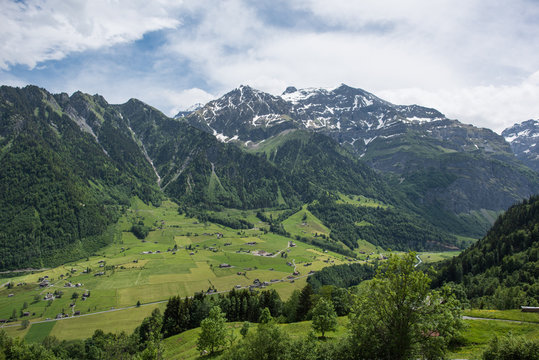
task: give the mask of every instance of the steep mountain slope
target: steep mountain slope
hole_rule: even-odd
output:
[[[437,287],[445,282],[451,281],[462,284],[468,297],[472,301],[474,306],[482,306],[496,307],[501,309],[518,307],[522,305],[539,306],[539,197],[535,196],[508,209],[504,215],[500,216],[484,238],[480,240],[458,256],[439,265],[440,271],[434,283]]]
[[[128,205],[131,196],[137,196],[147,202],[158,203],[165,193],[185,205],[248,207],[293,206],[300,204],[297,193],[285,179],[282,172],[264,159],[244,152],[236,146],[223,144],[213,137],[176,120],[168,118],[158,111],[134,99],[123,105],[110,105],[99,95],[92,96],[78,92],[70,96],[66,94],[51,95],[45,90],[30,86],[23,89],[4,87],[0,89],[0,220],[0,269],[47,266],[88,255],[114,238],[107,232],[108,225],[115,223],[122,205]]]
[[[288,88],[280,98],[243,86],[210,103],[186,117],[185,121],[216,136],[223,141],[240,141],[250,146],[255,142],[264,141],[284,130],[305,129],[329,135],[369,164],[373,168],[386,174],[392,179],[394,187],[402,187],[416,207],[429,209],[423,213],[430,221],[444,228],[464,235],[477,236],[484,234],[498,213],[512,204],[539,191],[539,177],[515,158],[509,145],[502,137],[487,129],[478,128],[448,119],[436,110],[415,105],[408,106],[394,105],[363,90],[342,85],[334,89],[304,89]]]
[[[54,97],[42,89],[32,86],[22,89],[0,87],[0,204],[0,270],[27,267],[41,267],[84,256],[112,240],[112,235],[102,236],[108,225],[115,222],[119,214],[119,206],[128,204],[130,196],[137,195],[146,201],[158,202],[161,196],[154,182],[154,175],[150,167],[136,151],[131,151],[128,140],[119,136],[109,137],[112,125],[109,121],[110,113],[102,112],[97,104],[82,100],[80,93],[73,96],[73,107],[63,95]],[[100,141],[111,144],[105,148],[96,141],[97,135],[90,130],[87,121],[94,121],[101,130]],[[85,118],[76,108],[91,116]]]
[[[536,171],[539,171],[539,148],[538,144],[539,136],[539,120],[528,120],[506,129],[502,132],[502,136],[509,142],[514,153],[518,159],[528,166]]]
[[[416,231],[415,237],[396,242],[389,238],[379,244],[401,248],[437,248],[454,245],[454,238],[434,228],[411,211],[404,196],[390,187],[383,178],[325,135],[310,132],[290,131],[288,136],[278,137],[252,148],[250,153],[234,144],[224,144],[211,135],[192,127],[184,121],[168,118],[157,110],[135,99],[121,105],[110,105],[102,96],[79,93],[52,95],[45,90],[30,86],[23,89],[4,87],[0,88],[0,164],[3,170],[0,175],[0,269],[47,266],[88,255],[113,239],[108,231],[132,196],[139,196],[143,201],[158,203],[165,194],[180,202],[183,207],[194,206],[211,209],[222,207],[249,208],[277,207],[296,208],[301,204],[319,199],[336,205],[341,193],[360,195],[393,207],[388,212],[376,214],[369,210],[370,222],[375,226],[381,225],[380,219],[403,212],[399,219],[410,224]],[[353,248],[358,238],[371,239],[368,233],[341,231],[332,225],[331,218],[320,215],[340,240]],[[292,120],[275,123],[267,122],[267,131],[281,132]],[[277,109],[287,102],[270,98]],[[253,102],[243,109],[257,108]]]
[[[262,158],[246,153],[236,146],[219,142],[214,137],[192,127],[185,123],[167,117],[157,110],[137,100],[132,99],[124,105],[115,106],[123,114],[123,118],[132,130],[135,137],[147,152],[160,176],[160,186],[166,194],[188,205],[222,206],[244,208],[268,207],[280,205],[290,206],[298,204],[298,196],[292,185],[285,181],[284,174],[277,168]]]
[[[210,102],[200,109],[190,114],[186,118],[188,123],[215,136],[221,141],[226,142],[233,140],[252,141],[259,141],[270,137],[290,128],[297,128],[289,116],[292,108],[291,104],[281,98],[253,89],[248,86],[241,86],[218,99]]]
[[[401,192],[390,187],[382,177],[339,145],[336,141],[322,134],[301,130],[295,130],[261,143],[249,150],[259,153],[284,171],[291,183],[299,185],[298,190],[304,201],[316,201],[307,208],[323,222],[331,231],[331,237],[353,248],[357,247],[357,241],[361,239],[380,246],[397,250],[422,249],[455,249],[457,239],[441,229],[430,224],[417,214],[417,210]],[[343,193],[366,197],[373,200],[376,206],[361,206],[343,203],[339,196]]]

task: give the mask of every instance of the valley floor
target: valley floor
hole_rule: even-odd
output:
[[[167,200],[158,208],[147,205],[135,198],[131,206],[116,226],[116,241],[89,258],[42,271],[2,280],[2,284],[11,281],[14,288],[0,287],[0,319],[8,319],[15,313],[19,321],[0,324],[10,335],[24,338],[29,341],[39,341],[49,334],[61,339],[81,339],[91,336],[96,329],[116,332],[123,331],[130,332],[157,307],[163,310],[166,302],[171,296],[190,296],[199,291],[217,293],[250,286],[257,279],[278,292],[283,299],[287,299],[293,291],[304,287],[308,275],[330,265],[379,259],[383,250],[361,241],[355,261],[342,255],[265,231],[268,225],[257,218],[254,211],[226,210],[227,216],[242,217],[256,226],[251,230],[237,230],[213,223],[200,223],[195,219],[178,214],[178,205]],[[302,234],[308,231],[323,233],[329,231],[311,213],[305,219],[297,212],[284,222],[286,228]],[[137,239],[130,230],[134,223],[140,223],[153,229],[144,240]],[[458,253],[419,253],[423,262],[430,262],[453,256]],[[19,322],[27,318],[31,325],[22,330]],[[43,280],[50,281],[49,286],[39,287]],[[47,295],[54,300],[44,300]]]

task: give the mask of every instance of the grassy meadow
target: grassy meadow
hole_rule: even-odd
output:
[[[96,329],[131,332],[156,307],[163,309],[168,298],[175,295],[186,297],[203,290],[228,291],[234,287],[247,287],[257,279],[261,281],[282,280],[271,284],[284,301],[296,290],[305,287],[308,273],[330,265],[350,262],[344,256],[297,241],[291,246],[289,238],[264,231],[269,225],[256,218],[256,211],[223,210],[224,215],[244,219],[255,225],[253,229],[237,230],[213,223],[201,223],[196,219],[179,214],[177,204],[165,200],[160,207],[150,206],[135,198],[112,232],[114,242],[88,258],[43,271],[1,280],[3,284],[11,281],[15,286],[11,289],[0,287],[0,319],[9,319],[14,311],[19,320],[1,326],[12,336],[23,337],[31,342],[41,341],[46,335],[53,335],[61,339],[79,339],[91,336]],[[284,221],[282,226],[293,235],[329,235],[329,229],[304,207]],[[361,261],[376,259],[387,252],[361,239],[356,253]],[[359,206],[384,206],[366,198],[342,196],[343,201]],[[141,224],[152,229],[144,240],[138,239],[130,230],[133,224]],[[435,261],[457,253],[420,253],[424,262]],[[286,278],[294,271],[293,263],[300,274],[293,282]],[[48,277],[51,286],[39,287],[40,278]],[[24,319],[30,320],[30,326],[23,330],[19,324]],[[62,293],[53,300],[44,300],[47,294]],[[283,210],[267,210],[267,214],[278,216]],[[68,314],[66,318],[54,321],[59,314]],[[45,319],[51,322],[34,323]],[[226,263],[231,267],[219,267]],[[22,316],[23,312],[29,312],[28,316]]]
[[[526,324],[487,320],[464,320],[465,328],[462,334],[462,344],[458,347],[453,348],[448,357],[452,359],[478,359],[492,337],[496,336],[501,337],[510,333],[532,339],[539,339],[539,325],[526,323]],[[169,359],[184,359],[188,360],[206,358],[200,356],[200,352],[196,350],[198,336],[200,332],[200,328],[195,328],[163,340],[163,350],[164,358]],[[305,321],[296,323],[279,325],[292,338],[298,338],[306,335],[311,329],[311,321]],[[341,317],[337,319],[339,324],[336,331],[327,334],[327,341],[334,341],[345,336],[347,331],[348,317]],[[227,323],[228,327],[237,339],[242,338],[239,333],[242,323]],[[251,329],[248,331],[256,331],[256,324],[251,324]],[[506,316],[511,317],[514,311],[509,310]],[[527,313],[526,319],[533,318],[532,314]],[[222,359],[222,356],[217,355],[211,359]],[[501,311],[502,314],[507,311]]]
[[[237,210],[227,210],[231,216],[242,216],[255,224],[255,229],[236,230],[212,223],[200,223],[195,219],[178,214],[178,206],[167,200],[158,208],[147,205],[135,198],[131,206],[117,224],[113,243],[97,252],[94,256],[41,272],[3,279],[3,283],[10,281],[16,285],[11,289],[0,287],[0,319],[9,319],[14,310],[19,320],[29,319],[31,323],[48,319],[54,319],[60,314],[68,314],[68,318],[49,323],[35,324],[23,330],[18,326],[3,326],[12,335],[26,338],[31,341],[38,341],[48,334],[64,339],[84,338],[91,335],[95,329],[101,328],[110,331],[132,331],[157,305],[144,305],[164,301],[173,295],[190,296],[197,292],[213,289],[217,291],[227,291],[236,286],[248,286],[256,279],[262,281],[283,280],[272,285],[285,300],[295,289],[301,289],[306,283],[304,275],[328,265],[324,260],[333,260],[335,264],[345,263],[342,255],[323,251],[313,246],[296,241],[294,247],[288,247],[291,239],[261,230],[264,226],[255,216],[255,212],[241,212]],[[132,225],[140,222],[152,229],[144,240],[140,240],[129,231]],[[292,283],[287,278],[295,269],[286,263],[294,263],[301,276]],[[40,288],[39,279],[46,276],[50,281],[51,286]],[[44,300],[46,294],[61,291],[62,295],[52,300]],[[76,310],[82,315],[110,311],[89,316],[73,316]],[[134,308],[138,301],[143,305],[139,308]],[[231,266],[224,268],[219,265],[225,263]],[[21,317],[23,311],[31,314]],[[71,284],[79,287],[66,287]],[[84,292],[91,296],[83,297]]]

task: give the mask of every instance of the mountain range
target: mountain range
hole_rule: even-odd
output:
[[[114,224],[133,196],[156,205],[166,196],[178,202],[182,208],[195,208],[204,211],[227,208],[254,209],[296,209],[305,204],[332,231],[328,240],[353,249],[360,238],[383,247],[402,250],[448,249],[466,246],[454,236],[480,237],[499,214],[515,202],[539,191],[539,175],[515,156],[505,139],[491,131],[448,119],[436,110],[422,107],[393,105],[363,90],[342,85],[334,89],[287,89],[282,96],[274,96],[243,85],[218,99],[170,118],[154,108],[134,98],[122,105],[111,105],[101,96],[81,93],[53,94],[34,86],[15,88],[4,86],[0,88],[0,230],[0,270],[47,266],[86,256],[114,239]],[[343,196],[368,198],[380,206],[364,207],[341,201]]]
[[[424,214],[434,223],[447,229],[458,229],[468,234],[479,235],[489,227],[499,212],[519,200],[537,192],[538,175],[524,164],[519,156],[515,157],[511,147],[503,137],[488,129],[474,127],[448,118],[437,110],[414,105],[409,106],[395,105],[361,89],[352,88],[344,84],[334,89],[313,88],[300,90],[289,86],[281,96],[274,96],[245,86],[241,86],[184,117],[184,121],[215,136],[222,142],[240,142],[249,148],[254,148],[262,142],[294,129],[313,131],[330,137],[385,177],[392,185],[401,188],[416,206],[429,209]]]

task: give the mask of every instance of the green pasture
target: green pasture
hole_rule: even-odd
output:
[[[373,207],[388,208],[389,206],[377,200],[373,199],[360,195],[346,195],[339,192],[339,198],[336,203],[344,204],[348,204],[360,207]]]
[[[200,352],[196,349],[198,337],[200,332],[200,328],[185,331],[182,333],[163,340],[162,344],[163,350],[163,357],[170,360],[179,359],[185,360],[194,359],[202,359]],[[298,338],[307,335],[311,329],[311,321],[302,322],[278,325],[288,334],[293,338]],[[327,341],[332,341],[345,335],[347,330],[346,325],[348,321],[348,317],[341,317],[337,319],[339,324],[336,331],[327,333]],[[227,325],[232,336],[237,342],[241,337],[239,331],[244,323],[239,322],[227,323]],[[249,331],[256,331],[257,324],[252,322]],[[223,359],[222,354],[218,354],[211,359]]]
[[[295,241],[295,246],[290,247],[288,238],[258,229],[236,230],[218,224],[206,223],[178,214],[178,205],[166,200],[158,207],[152,207],[135,198],[116,226],[114,242],[89,257],[38,273],[31,273],[4,280],[19,284],[11,289],[0,287],[0,319],[9,319],[14,309],[19,318],[26,302],[30,322],[53,318],[63,313],[70,315],[79,310],[81,315],[136,305],[138,301],[145,303],[165,300],[174,295],[186,296],[213,288],[219,291],[227,291],[238,285],[243,287],[252,284],[254,280],[267,281],[280,279],[288,281],[271,284],[284,298],[305,285],[305,278],[291,282],[285,278],[295,270],[286,263],[295,261],[298,271],[303,275],[329,265],[343,263],[343,255],[323,251],[311,245]],[[73,338],[80,335],[68,335],[68,331],[62,330],[69,321],[88,323],[87,328],[109,328],[101,314],[60,321],[63,325],[54,327],[51,333],[61,338]],[[255,217],[256,211],[224,210],[228,215],[244,218],[258,226],[265,225]],[[151,229],[146,239],[140,240],[129,231],[132,225],[140,222]],[[318,231],[328,231],[308,212],[309,227]],[[61,291],[63,295],[52,300],[43,300],[46,294]],[[38,279],[47,276],[51,286],[43,288],[39,287]],[[31,333],[31,338],[38,337],[38,326]],[[230,264],[231,268],[219,268],[222,263]],[[68,283],[81,285],[77,287],[65,287]],[[83,293],[90,293],[89,297],[83,299]],[[23,336],[27,333],[19,331],[17,336]],[[126,315],[132,310],[125,310]]]
[[[462,359],[462,358],[473,359],[479,358],[482,352],[492,337],[496,336],[500,337],[508,334],[519,335],[529,338],[539,338],[539,326],[532,324],[509,323],[500,321],[474,320],[466,320],[462,336],[464,344],[462,346],[452,349],[448,356],[449,358]],[[165,358],[170,359],[200,359],[200,354],[196,349],[196,343],[201,329],[198,328],[189,330],[180,334],[163,340],[162,344]],[[311,328],[311,321],[305,321],[297,323],[279,325],[288,334],[293,338],[298,338],[307,335]],[[336,332],[328,333],[328,341],[334,341],[345,336],[347,332],[348,317],[339,317],[339,325]],[[228,326],[233,332],[237,339],[242,338],[239,334],[239,328],[241,328],[241,323],[229,323]],[[257,325],[252,323],[250,331],[255,331]],[[218,354],[214,359],[222,359]]]
[[[532,339],[539,339],[539,325],[535,324],[510,322],[491,320],[465,320],[466,327],[462,335],[463,346],[456,348],[449,354],[450,358],[459,359],[465,358],[468,359],[475,359],[480,358],[481,353],[486,347],[491,339],[496,336],[500,338],[509,334],[526,337]]]
[[[459,255],[461,251],[448,251],[446,252],[418,252],[418,255],[424,263],[429,263],[436,262],[452,258]]]
[[[468,309],[462,312],[464,315],[472,317],[484,318],[497,319],[519,321],[537,323],[539,323],[539,313],[522,312],[522,311],[518,309],[510,310],[496,310],[474,309]]]
[[[307,209],[307,205],[304,205],[301,210],[297,212],[282,222],[283,225],[286,231],[290,233],[292,237],[296,236],[305,237],[311,237],[323,234],[329,237],[330,231],[327,227],[322,224],[322,222],[309,211]]]
[[[46,322],[44,323],[40,323],[31,325],[30,330],[25,334],[24,340],[31,343],[38,343],[42,342],[45,337],[49,336],[51,331],[57,322]]]

